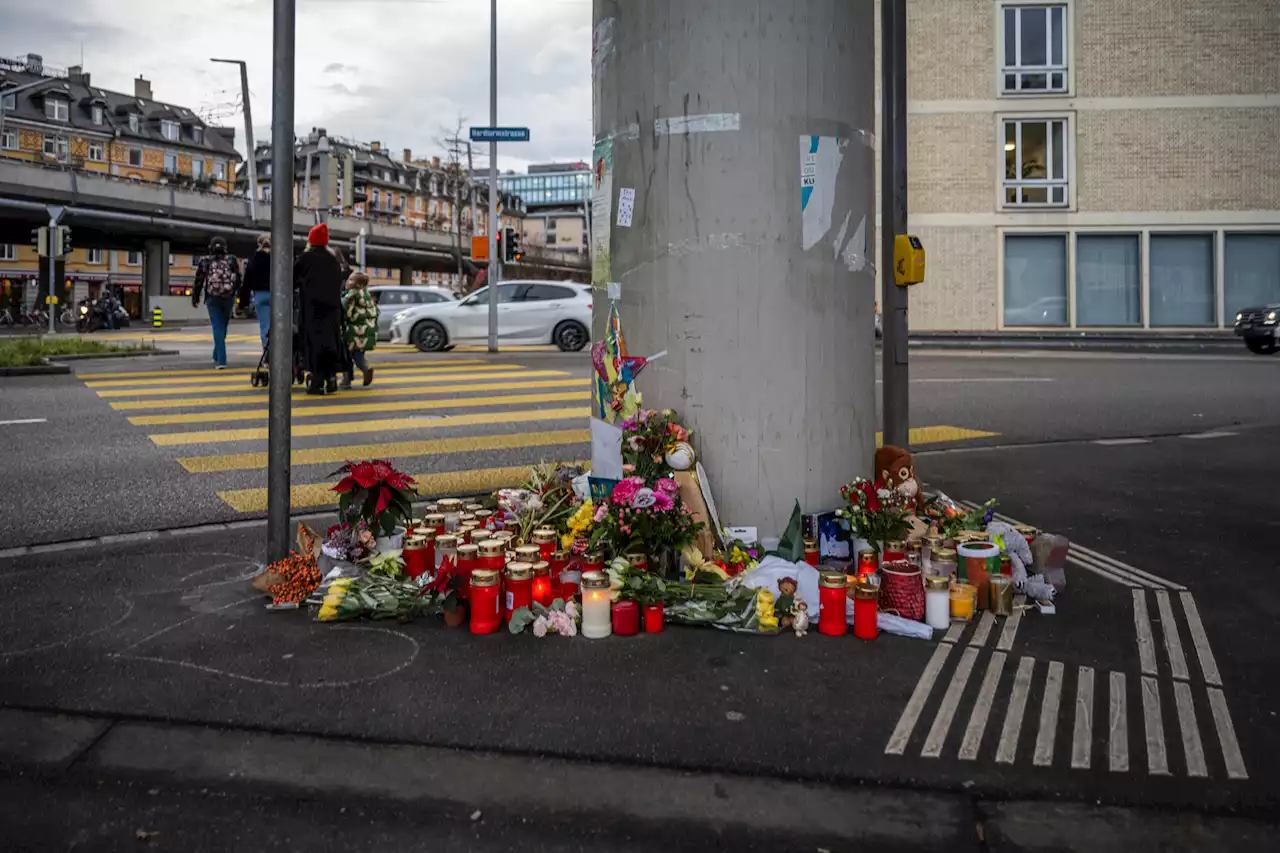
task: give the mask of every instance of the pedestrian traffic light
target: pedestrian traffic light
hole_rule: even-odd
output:
[[[519,241],[519,237],[515,229],[507,228],[504,233],[505,238],[504,247],[505,250],[503,255],[504,261],[509,262],[518,261],[522,259],[522,253]]]
[[[49,252],[49,242],[48,244],[49,230],[46,226],[32,230],[32,242],[37,248],[39,256],[44,257],[48,256]]]
[[[57,226],[54,253],[57,256],[66,256],[70,254],[72,250],[72,236],[70,226],[61,225],[63,226]]]

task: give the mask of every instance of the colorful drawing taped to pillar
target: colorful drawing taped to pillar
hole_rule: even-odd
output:
[[[847,140],[826,136],[800,136],[799,141],[803,249],[810,249],[825,237],[832,227],[837,187],[837,179],[844,156]]]
[[[594,148],[593,161],[591,216],[593,229],[591,250],[592,262],[592,285],[599,288],[605,287],[611,278],[610,250],[611,244],[613,162],[613,140],[609,138],[597,142]]]

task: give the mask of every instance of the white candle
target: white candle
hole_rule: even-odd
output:
[[[593,639],[608,637],[612,634],[611,615],[611,592],[609,578],[604,572],[583,572],[581,584],[582,605],[582,636]]]
[[[927,577],[926,581],[925,606],[925,621],[932,629],[939,630],[950,628],[950,608],[949,577]]]

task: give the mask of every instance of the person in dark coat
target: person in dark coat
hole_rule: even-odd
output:
[[[271,320],[270,311],[271,244],[271,234],[261,234],[257,240],[257,250],[244,267],[243,280],[239,300],[242,305],[252,302],[257,317],[262,345],[266,349]]]
[[[307,250],[298,257],[294,267],[294,283],[300,302],[300,330],[302,335],[305,370],[309,373],[306,393],[312,395],[337,392],[337,373],[343,367],[341,334],[342,296],[344,275],[340,259],[328,246],[329,237],[327,225],[322,223],[310,229]]]

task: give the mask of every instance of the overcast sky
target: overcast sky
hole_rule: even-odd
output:
[[[295,125],[301,135],[315,125],[364,142],[378,140],[397,155],[407,146],[416,156],[442,153],[437,142],[462,114],[474,125],[488,124],[489,0],[298,0]],[[240,92],[236,67],[209,63],[209,57],[244,59],[248,62],[255,130],[258,139],[268,138],[271,112],[272,0],[0,0],[0,56],[40,53],[48,65],[64,68],[82,62],[96,86],[129,93],[138,74],[150,79],[156,99],[201,110],[211,106],[237,127],[237,145],[243,150],[243,115],[225,116]],[[533,142],[502,145],[499,167],[521,170],[530,162],[588,159],[591,153],[591,0],[499,0],[499,124],[530,126]]]

